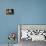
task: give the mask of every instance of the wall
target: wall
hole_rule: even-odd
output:
[[[17,24],[46,24],[46,0],[3,0],[5,1],[1,0],[0,1],[0,44],[7,44],[8,42],[7,35],[8,37],[9,32],[17,32],[15,33],[19,32],[17,30]],[[15,14],[12,16],[6,16],[4,11],[5,11],[6,8],[15,8],[16,10],[15,9]],[[16,42],[17,42],[17,41],[16,40]]]

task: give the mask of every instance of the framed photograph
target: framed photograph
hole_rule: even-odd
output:
[[[7,8],[6,11],[6,15],[14,15],[14,9],[10,8],[12,9],[8,8],[10,9]]]

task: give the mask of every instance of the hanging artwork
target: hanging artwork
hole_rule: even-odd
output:
[[[6,9],[6,15],[14,15],[14,9]]]

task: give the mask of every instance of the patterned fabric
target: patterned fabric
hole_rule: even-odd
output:
[[[39,36],[40,37],[41,36],[41,38],[40,38],[42,40],[44,39],[45,36],[45,30],[28,30],[26,31],[26,30],[23,30],[23,31],[21,30],[22,33],[22,36],[21,39],[22,39],[24,38],[28,40],[28,39],[32,39],[31,37]],[[42,39],[41,38],[42,38]]]

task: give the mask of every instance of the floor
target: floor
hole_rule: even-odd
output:
[[[18,44],[20,45],[16,44],[13,46],[46,46],[46,42],[44,41],[36,41],[32,42],[31,40],[26,41],[24,40],[20,40],[22,41]],[[1,45],[0,43],[0,46],[9,46],[7,44],[3,44]],[[10,46],[11,46],[11,45],[10,44]]]
[[[26,41],[22,40],[21,40],[20,44],[21,42],[20,46],[46,46],[46,42],[44,41],[36,41],[32,42],[31,40]]]
[[[8,46],[8,44],[0,44],[0,46]],[[16,45],[9,45],[12,46],[18,46],[18,44],[14,44]]]

